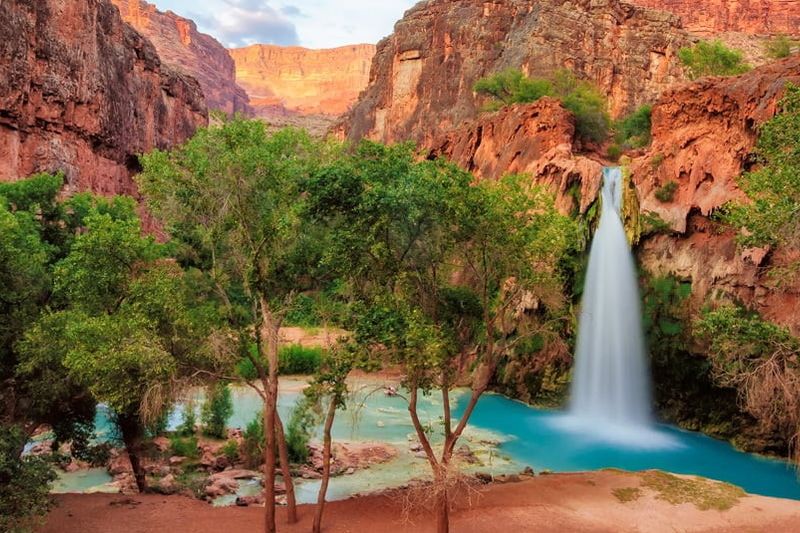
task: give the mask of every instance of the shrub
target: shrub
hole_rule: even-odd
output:
[[[655,196],[660,202],[665,203],[671,202],[674,198],[678,188],[678,183],[674,181],[669,181],[663,185],[655,191]]]
[[[511,68],[488,77],[480,79],[474,86],[474,91],[479,94],[487,95],[499,102],[499,106],[490,106],[488,110],[495,110],[503,106],[518,103],[529,103],[551,94],[551,84],[548,80],[527,78],[522,72],[516,69]]]
[[[611,144],[607,149],[607,157],[610,161],[614,162],[618,161],[621,156],[623,151],[621,147],[617,144]]]
[[[264,457],[264,444],[265,440],[263,420],[261,414],[257,414],[252,421],[248,424],[243,433],[243,438],[242,453],[245,463],[248,468],[255,468],[262,464]]]
[[[197,422],[196,417],[195,404],[193,400],[189,400],[184,406],[183,411],[183,421],[177,429],[177,433],[182,436],[187,436],[194,435]]]
[[[748,71],[751,67],[744,62],[743,54],[739,51],[729,48],[718,39],[713,41],[701,41],[691,47],[682,48],[679,52],[679,57],[685,68],[690,79],[696,79],[700,77],[712,75],[727,76],[741,74]]]
[[[791,39],[785,35],[779,35],[774,37],[765,44],[765,52],[767,56],[773,59],[782,59],[790,56],[798,45],[798,42]]]
[[[239,447],[238,443],[234,440],[229,440],[222,448],[221,450],[224,455],[231,464],[235,463],[239,458]]]
[[[655,169],[659,168],[665,159],[665,158],[664,154],[660,153],[656,153],[652,158],[650,162],[652,168]]]
[[[319,369],[325,350],[320,347],[306,347],[299,345],[293,345],[282,348],[279,357],[279,373],[283,375],[296,375],[300,374],[307,375],[314,374]]]
[[[229,387],[225,384],[220,383],[212,387],[202,409],[201,417],[203,424],[203,430],[206,435],[217,438],[224,438],[228,435],[226,425],[228,420],[233,413],[233,404]]]
[[[57,477],[48,464],[40,458],[20,458],[20,452],[25,442],[24,433],[18,429],[0,426],[0,531],[15,533],[34,529],[40,517],[47,513],[51,504],[49,494],[50,484]]]
[[[193,436],[184,438],[175,436],[170,439],[170,450],[173,455],[193,459],[197,458],[199,454],[198,449],[198,439]]]
[[[293,410],[286,431],[286,440],[290,462],[303,463],[307,461],[309,453],[308,445],[315,428],[315,416],[311,405],[305,398],[301,397],[298,401]]]
[[[616,122],[616,140],[618,144],[633,148],[640,148],[649,145],[651,140],[651,119],[652,109],[650,105],[644,105],[629,115]]]

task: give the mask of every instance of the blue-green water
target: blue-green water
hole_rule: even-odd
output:
[[[654,428],[649,434],[632,436],[610,429],[600,437],[568,424],[569,419],[559,412],[536,409],[499,395],[487,394],[479,402],[463,440],[481,460],[482,465],[473,469],[499,474],[519,471],[529,465],[536,471],[570,472],[614,468],[634,471],[656,469],[683,474],[697,475],[736,484],[751,493],[800,500],[800,485],[795,471],[788,463],[739,452],[727,443],[665,425]],[[428,476],[429,468],[425,460],[414,456],[409,450],[409,443],[415,439],[405,400],[400,397],[389,397],[378,391],[374,383],[361,386],[347,411],[338,413],[333,431],[335,440],[386,442],[395,447],[400,455],[391,462],[332,479],[329,495],[331,499],[342,499],[352,495],[403,485],[412,479]],[[234,414],[229,423],[229,427],[243,427],[261,411],[260,399],[253,390],[243,387],[234,389]],[[422,423],[433,428],[435,442],[441,427],[441,404],[437,396],[422,399],[419,410]],[[280,392],[279,409],[286,424],[291,409],[299,394],[299,382],[289,382],[287,389]],[[311,502],[315,500],[318,481],[302,480],[297,485],[298,501]],[[171,416],[169,426],[176,427],[182,419],[182,408],[178,407]],[[454,416],[459,416],[464,406],[461,395],[455,394]],[[109,424],[101,412],[98,417],[98,427],[107,433]],[[80,481],[78,489],[86,490],[85,480]]]

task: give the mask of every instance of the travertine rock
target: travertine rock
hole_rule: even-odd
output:
[[[350,108],[368,83],[370,64],[375,52],[375,45],[362,44],[342,47],[333,49],[315,50],[298,47],[283,47],[271,45],[255,45],[229,51],[235,62],[237,78],[250,96],[252,104],[258,108],[260,114],[268,114],[271,108],[283,109],[294,114],[339,116]]]
[[[124,20],[152,42],[164,63],[197,79],[201,86],[209,109],[218,109],[230,113],[239,112],[247,114],[250,112],[247,93],[237,84],[234,62],[222,44],[210,36],[199,32],[194,21],[181,17],[170,11],[164,12],[158,10],[156,6],[142,0],[111,0],[119,9]]]
[[[207,123],[206,107],[197,82],[162,65],[154,47],[120,18],[118,10],[107,0],[3,0],[0,21],[0,118],[0,180],[18,180],[40,171],[63,171],[67,179],[67,191],[88,190],[105,194],[136,194],[136,188],[130,176],[138,168],[137,155],[157,147],[167,148],[188,138],[197,127]]]
[[[757,139],[756,128],[775,114],[778,101],[787,82],[800,83],[800,57],[796,56],[733,78],[710,78],[666,92],[653,109],[653,142],[648,152],[633,162],[631,168],[642,211],[657,213],[677,234],[648,237],[640,246],[639,255],[642,266],[657,275],[673,274],[692,281],[694,305],[699,308],[711,297],[732,299],[750,306],[772,321],[785,325],[800,335],[800,287],[796,281],[780,280],[770,276],[763,267],[785,266],[798,259],[791,251],[760,249],[743,250],[737,247],[735,235],[708,220],[713,211],[729,201],[744,198],[736,180],[753,162],[750,156]],[[678,185],[673,201],[661,202],[655,198],[655,190],[672,180]]]
[[[574,118],[556,99],[544,98],[532,104],[512,106],[493,114],[485,115],[474,122],[446,133],[431,142],[429,157],[444,156],[480,179],[498,179],[508,173],[526,173],[531,175],[536,183],[550,187],[557,196],[557,205],[562,212],[569,213],[576,209],[584,213],[598,195],[603,165],[588,158],[573,154]],[[577,186],[577,199],[570,191]]]
[[[394,34],[379,43],[366,92],[336,130],[340,135],[355,139],[366,137],[387,142],[412,139],[426,143],[443,132],[477,116],[481,102],[472,92],[473,85],[480,78],[508,67],[520,68],[530,75],[546,75],[565,66],[594,82],[609,95],[612,113],[616,116],[654,99],[668,86],[684,79],[677,58],[677,50],[691,42],[690,36],[680,28],[679,18],[668,13],[636,7],[618,0],[510,0],[502,2],[485,2],[481,0],[427,0],[412,8],[396,26]]]

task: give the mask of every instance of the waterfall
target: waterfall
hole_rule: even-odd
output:
[[[622,181],[620,167],[608,167],[603,170],[602,209],[600,223],[592,242],[580,319],[570,405],[571,418],[581,421],[582,425],[616,431],[627,429],[647,429],[652,423],[650,381],[641,318],[641,308],[637,274],[633,257],[620,216],[622,204]]]

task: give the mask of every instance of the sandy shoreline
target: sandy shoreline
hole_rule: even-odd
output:
[[[642,475],[611,471],[550,475],[524,479],[520,482],[482,486],[467,500],[463,497],[452,514],[453,531],[470,533],[503,531],[573,532],[767,532],[800,531],[800,501],[786,500],[756,496],[742,496],[727,510],[701,510],[696,503],[670,503],[664,495],[644,485]],[[204,533],[261,531],[263,508],[214,508],[202,502],[178,496],[145,495],[128,497],[120,495],[58,495],[58,505],[49,515],[40,533]],[[363,533],[381,532],[416,533],[433,531],[433,521],[429,511],[417,508],[411,513],[415,521],[411,523],[403,520],[403,494],[365,496],[332,503],[327,507],[325,531]],[[290,527],[285,524],[283,509],[279,510],[279,532],[309,532],[313,513],[313,506],[300,506],[301,523]],[[625,498],[626,491],[636,491],[637,498]]]

